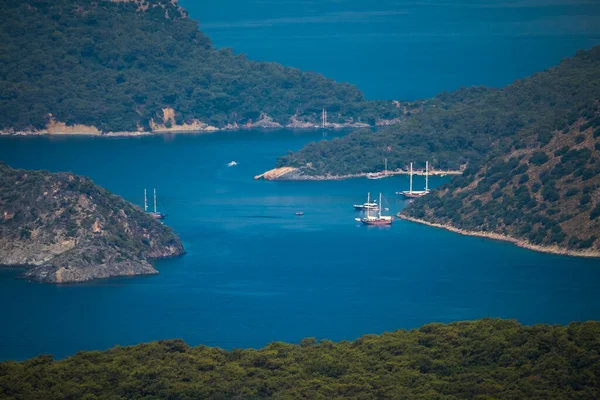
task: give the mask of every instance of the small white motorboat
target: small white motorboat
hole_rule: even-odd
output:
[[[239,164],[235,161],[232,161],[226,164],[228,165],[226,166],[231,167],[236,166]]]

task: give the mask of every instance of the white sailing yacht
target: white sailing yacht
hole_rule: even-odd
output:
[[[370,191],[368,194],[367,202],[362,204],[355,204],[354,207],[357,210],[373,210],[378,209],[378,205],[375,201],[371,202],[370,197]]]
[[[413,188],[413,162],[410,163],[410,171],[409,190],[405,191],[397,192],[398,195],[401,195],[407,198],[416,198],[421,197],[429,193],[428,182],[428,161],[426,162],[425,183],[425,190],[421,191],[415,191],[411,188]]]
[[[387,225],[391,225],[394,219],[393,216],[384,216],[381,214],[382,210],[382,195],[380,192],[379,201],[379,205],[378,209],[377,216],[371,216],[369,213],[369,209],[367,209],[367,215],[363,218],[355,218],[355,220],[362,223],[366,225],[373,225],[378,226]]]
[[[158,219],[160,220],[165,218],[168,215],[158,212],[157,211],[157,204],[156,189],[154,189],[154,211],[149,214],[151,214],[153,218]],[[144,190],[144,211],[148,213],[147,198],[147,192],[145,188]]]

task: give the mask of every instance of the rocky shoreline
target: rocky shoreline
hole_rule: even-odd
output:
[[[561,255],[594,258],[600,258],[600,252],[593,250],[572,250],[556,246],[542,246],[533,244],[524,240],[497,233],[478,231],[470,231],[457,228],[450,225],[445,225],[434,223],[404,215],[402,213],[398,213],[396,217],[409,221],[447,230],[456,233],[467,236],[473,236],[509,242],[523,248],[540,252]]]
[[[326,123],[324,128],[320,122],[302,120],[295,116],[291,117],[288,124],[282,124],[275,121],[263,112],[258,120],[240,124],[233,122],[221,127],[217,127],[198,120],[177,124],[175,118],[175,111],[168,107],[163,110],[162,121],[158,122],[150,120],[150,130],[144,130],[141,126],[135,131],[116,131],[104,132],[92,125],[88,126],[80,124],[71,125],[55,120],[52,114],[48,115],[48,122],[45,129],[16,131],[12,128],[0,130],[0,136],[11,135],[20,136],[43,135],[115,137],[130,136],[142,136],[168,134],[201,133],[211,133],[223,131],[230,131],[264,129],[316,130],[325,128],[335,130],[369,128],[387,126],[401,122],[399,118],[390,120],[380,119],[373,125],[353,120],[343,123]]]
[[[237,126],[218,128],[210,126],[186,129],[179,127],[176,129],[158,129],[150,131],[123,131],[115,132],[73,131],[57,131],[51,132],[47,130],[16,131],[10,130],[6,130],[0,131],[0,136],[82,136],[105,137],[134,137],[158,135],[171,134],[190,134],[197,133],[201,134],[228,131],[257,130],[281,129],[294,130],[317,130],[322,129],[320,125],[308,126],[281,125],[275,126],[260,126],[256,125],[251,127]],[[336,127],[326,127],[329,129],[341,130],[348,129],[371,128],[376,127],[371,125],[341,124],[336,124]]]
[[[384,175],[384,171],[372,173],[363,173],[340,175],[307,175],[303,173],[302,169],[294,167],[280,167],[265,172],[254,177],[255,180],[276,180],[299,181],[321,181],[342,180],[356,178],[366,177],[372,174]],[[450,175],[461,175],[463,171],[453,170],[446,171],[442,170],[430,170],[428,175],[437,175],[441,176]],[[407,170],[395,170],[393,171],[387,171],[387,175],[407,175],[411,172]],[[413,175],[425,175],[425,171],[413,171]]]

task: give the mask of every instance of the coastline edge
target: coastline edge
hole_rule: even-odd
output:
[[[575,250],[571,250],[557,246],[542,246],[533,244],[521,239],[519,239],[499,233],[478,231],[470,231],[457,228],[450,225],[446,225],[430,222],[424,220],[411,217],[398,213],[396,216],[401,219],[416,223],[418,223],[432,227],[445,229],[451,232],[460,234],[466,236],[472,236],[501,241],[509,242],[519,247],[530,250],[558,255],[592,258],[600,258],[600,251],[592,250],[583,250],[579,251]]]

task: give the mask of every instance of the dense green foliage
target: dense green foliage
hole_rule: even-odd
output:
[[[285,67],[275,63],[254,62],[227,49],[215,49],[208,38],[198,30],[198,24],[173,2],[166,0],[133,1],[83,0],[0,0],[0,129],[24,130],[45,127],[49,114],[70,125],[77,123],[95,126],[104,131],[135,131],[140,127],[148,130],[151,118],[162,123],[162,107],[173,107],[177,124],[198,120],[220,127],[229,123],[242,123],[258,119],[262,111],[282,123],[288,123],[290,117],[297,113],[300,119],[318,119],[322,108],[328,108],[331,123],[350,119],[374,122],[376,118],[393,117],[399,111],[389,102],[367,102],[360,91],[348,84],[339,84],[318,74]]]
[[[129,347],[119,347],[104,351],[83,352],[61,361],[54,361],[51,356],[40,356],[24,362],[5,362],[0,365],[0,397],[7,399],[133,399],[150,398],[173,399],[258,399],[265,398],[288,399],[369,399],[382,398],[405,399],[600,399],[600,326],[597,322],[573,323],[565,327],[544,325],[524,326],[509,320],[484,319],[479,321],[426,325],[416,330],[401,330],[380,335],[366,335],[353,342],[344,341],[336,343],[326,340],[305,339],[298,345],[275,342],[259,350],[246,349],[229,351],[202,346],[190,347],[180,340],[161,341]]]
[[[473,166],[482,162],[494,151],[501,153],[512,146],[521,136],[535,136],[540,143],[548,142],[553,130],[565,128],[576,119],[579,106],[600,98],[600,46],[588,51],[579,51],[575,57],[562,60],[560,65],[516,82],[499,91],[477,87],[443,94],[422,103],[422,107],[402,122],[373,132],[369,130],[356,131],[342,138],[310,144],[299,151],[280,158],[277,166],[292,166],[302,168],[305,174],[315,175],[340,174],[381,171],[386,157],[389,169],[407,169],[408,163],[415,162],[417,167],[423,167],[427,159],[435,169],[456,169],[467,164]]]
[[[80,281],[111,276],[155,272],[146,259],[183,254],[183,248],[179,239],[170,228],[161,224],[139,208],[93,183],[90,179],[69,173],[51,173],[47,171],[16,170],[0,163],[0,265],[32,265],[23,275],[28,278],[48,282]]]

